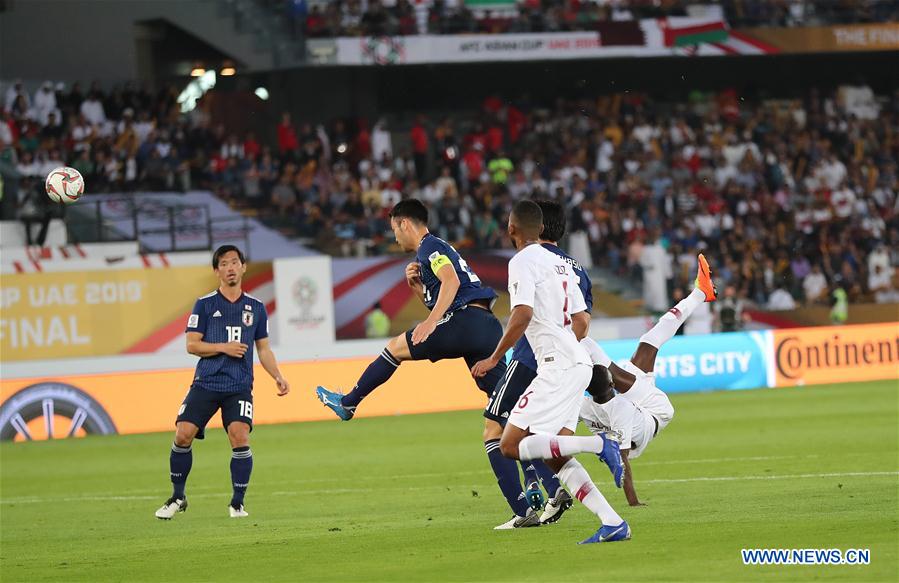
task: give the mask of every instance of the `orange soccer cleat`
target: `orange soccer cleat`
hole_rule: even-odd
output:
[[[703,254],[698,254],[698,271],[695,283],[695,287],[703,292],[705,296],[705,302],[712,302],[716,300],[718,294],[717,289],[711,278],[709,265]]]

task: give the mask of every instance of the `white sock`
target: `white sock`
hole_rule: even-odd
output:
[[[589,352],[592,362],[596,365],[600,365],[608,367],[613,362],[607,354],[596,341],[590,338],[583,338],[580,343]]]
[[[559,478],[573,495],[601,520],[602,524],[606,526],[617,526],[624,521],[611,506],[593,482],[585,469],[576,459],[570,459],[557,474]]]
[[[705,301],[705,295],[700,289],[694,289],[689,295],[663,315],[654,327],[640,337],[640,343],[646,343],[658,348],[673,337],[677,330],[699,305]]]
[[[566,436],[542,434],[535,434],[522,439],[519,445],[519,460],[550,459],[573,455],[579,453],[601,453],[603,446],[603,438],[599,436]]]

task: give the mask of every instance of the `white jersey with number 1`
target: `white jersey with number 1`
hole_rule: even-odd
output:
[[[519,306],[530,306],[534,312],[525,333],[536,357],[537,375],[524,392],[508,418],[508,424],[530,432],[556,435],[564,428],[572,431],[576,429],[581,397],[591,378],[592,364],[589,354],[579,343],[571,327],[572,315],[586,310],[586,305],[571,266],[561,257],[536,244],[532,244],[517,253],[509,263],[509,287],[512,308]]]
[[[568,368],[576,364],[593,365],[590,356],[578,341],[571,328],[571,315],[585,311],[586,305],[578,284],[578,279],[571,266],[561,257],[538,244],[533,244],[524,248],[511,259],[509,265],[509,288],[512,308],[521,305],[533,307],[533,316],[525,332],[526,337],[534,352],[538,369],[545,368]]]

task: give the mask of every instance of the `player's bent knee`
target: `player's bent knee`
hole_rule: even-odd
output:
[[[387,347],[388,349],[395,359],[402,361],[411,359],[411,355],[405,333],[395,337],[390,340]]]
[[[503,431],[503,429],[501,425],[495,421],[490,419],[485,419],[485,425],[483,437],[484,441],[493,440],[501,438]]]
[[[247,446],[249,443],[250,428],[247,424],[239,422],[233,422],[228,427],[227,433],[232,446],[233,447],[240,447]]]
[[[183,447],[187,447],[191,445],[199,430],[197,426],[191,423],[185,422],[180,422],[176,424],[176,432],[174,441],[176,446]]]
[[[500,442],[500,452],[506,457],[513,459],[519,459],[519,446],[520,440],[515,438],[511,438],[507,435],[504,434]]]

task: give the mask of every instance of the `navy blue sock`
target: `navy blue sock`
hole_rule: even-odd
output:
[[[181,447],[173,443],[170,455],[170,475],[173,486],[173,492],[172,497],[178,499],[185,499],[185,488],[188,475],[192,466],[192,450],[191,446]]]
[[[499,487],[513,512],[519,516],[525,516],[530,508],[524,496],[519,478],[518,466],[515,461],[503,456],[500,450],[499,439],[485,441],[485,448],[492,468],[497,478]]]
[[[535,483],[539,486],[540,481],[535,467],[536,460],[532,460],[530,461],[520,461],[520,463],[525,480],[524,479],[525,488],[529,489],[531,485]]]
[[[249,482],[253,464],[252,453],[249,446],[233,448],[232,458],[230,466],[231,472],[233,491],[233,496],[230,505],[236,508],[243,504],[244,498]]]
[[[385,383],[392,376],[399,366],[399,361],[385,348],[379,357],[370,364],[359,379],[353,390],[342,398],[342,404],[347,407],[356,407],[362,400],[379,386]]]
[[[541,460],[534,460],[533,465],[548,496],[548,497],[552,498],[556,496],[558,491],[562,486],[556,474]]]

